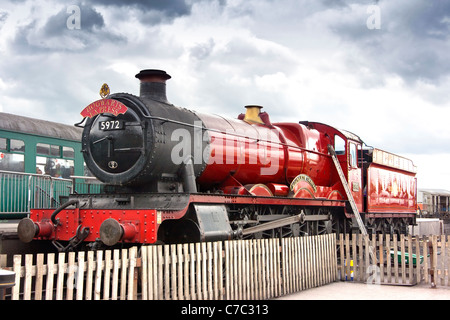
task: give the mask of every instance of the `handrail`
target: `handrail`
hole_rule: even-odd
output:
[[[70,179],[74,180],[72,179],[77,179],[92,180],[97,180],[97,181],[99,180],[95,177],[91,176],[76,176],[72,175],[71,174]]]
[[[11,171],[0,170],[0,173],[13,174],[25,176],[45,177],[47,178],[56,180],[61,181],[71,181],[71,179],[61,178],[52,177],[51,175],[41,174],[31,173],[27,173]]]

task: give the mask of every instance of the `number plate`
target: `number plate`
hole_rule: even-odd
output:
[[[107,121],[99,121],[99,129],[104,131],[113,130],[120,130],[124,128],[124,122],[120,120],[109,120]]]

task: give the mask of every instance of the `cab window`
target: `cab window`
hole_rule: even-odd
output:
[[[350,163],[351,167],[356,168],[357,168],[357,148],[356,144],[352,143],[349,144],[350,148]]]
[[[335,135],[335,146],[334,144],[335,153],[338,155],[344,155],[345,153],[345,143],[344,139],[337,135]]]

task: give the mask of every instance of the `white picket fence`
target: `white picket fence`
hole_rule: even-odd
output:
[[[26,255],[15,255],[13,267],[6,267],[6,255],[0,255],[0,267],[14,271],[16,275],[16,285],[7,291],[6,298],[14,300],[74,300],[110,300],[141,299],[145,300],[206,299],[216,300],[227,299],[268,299],[319,286],[335,281],[337,277],[336,234],[282,239],[241,240],[207,243],[135,247],[128,249],[70,253]]]

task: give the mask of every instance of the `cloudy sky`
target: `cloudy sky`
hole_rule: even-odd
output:
[[[210,112],[235,117],[249,104],[263,105],[273,121],[319,121],[356,133],[369,145],[411,158],[418,167],[418,188],[450,188],[450,1],[436,0],[280,0],[174,0],[128,1],[122,0],[64,1],[2,0],[0,7],[0,111],[72,124],[81,120],[80,111],[91,102],[98,99],[100,86],[106,81],[113,92],[139,93],[139,84],[134,75],[142,69],[153,68],[166,70],[173,77],[168,83],[168,99],[174,104],[203,112]]]

